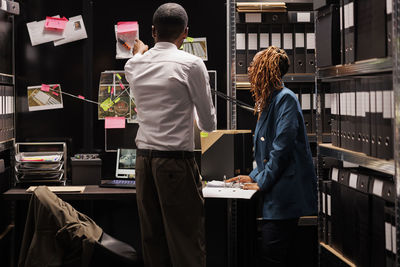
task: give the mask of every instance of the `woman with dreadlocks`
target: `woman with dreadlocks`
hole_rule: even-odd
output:
[[[317,182],[308,141],[301,108],[296,96],[292,91],[284,86],[281,78],[287,73],[290,63],[285,50],[272,46],[256,54],[248,70],[252,93],[255,103],[254,109],[258,119],[254,135],[254,153],[257,166],[248,176],[242,175],[233,178],[227,181],[243,183],[243,188],[260,190],[263,194],[263,204],[262,251],[261,260],[264,266],[288,266],[289,249],[296,231],[299,217],[307,215],[313,215],[317,213]]]

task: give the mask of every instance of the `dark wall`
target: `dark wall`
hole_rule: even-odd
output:
[[[60,83],[63,91],[76,95],[80,94],[97,102],[98,85],[101,72],[107,70],[122,70],[127,60],[115,60],[115,45],[114,26],[118,21],[131,20],[138,20],[140,29],[140,39],[150,46],[154,45],[151,35],[152,16],[156,8],[167,1],[106,1],[72,0],[68,1],[32,0],[20,0],[21,15],[16,16],[15,36],[16,44],[16,76],[17,112],[16,125],[18,142],[27,141],[68,141],[70,155],[80,152],[87,152],[97,150],[104,150],[104,121],[97,121],[97,106],[92,104],[77,100],[67,96],[63,95],[64,109],[28,112],[26,87],[32,85],[39,85],[43,83]],[[189,37],[207,37],[209,61],[205,62],[208,69],[218,71],[218,90],[226,93],[226,29],[225,2],[212,0],[188,0],[176,1],[185,7],[189,17]],[[46,16],[57,15],[68,17],[82,14],[88,35],[88,39],[78,41],[56,47],[51,42],[32,47],[26,26],[27,22],[43,20]],[[221,100],[218,104],[218,128],[226,128],[226,105]]]

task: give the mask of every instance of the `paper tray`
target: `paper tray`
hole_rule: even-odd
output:
[[[57,181],[62,180],[64,173],[63,171],[54,173],[46,174],[48,173],[42,174],[26,174],[28,173],[20,174],[16,174],[16,179],[19,181],[41,181],[45,182],[50,181]]]
[[[22,163],[39,164],[56,163],[61,161],[63,157],[63,152],[23,152],[16,154],[15,157],[17,163]]]
[[[62,168],[64,164],[63,160],[62,162],[54,163],[40,163],[32,164],[29,162],[21,163],[17,163],[15,167],[15,171],[19,173],[30,173],[47,172],[45,173],[54,172],[59,172]]]

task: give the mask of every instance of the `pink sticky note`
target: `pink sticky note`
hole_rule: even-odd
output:
[[[130,33],[132,32],[136,34],[138,30],[138,25],[137,21],[127,21],[125,22],[118,22],[117,25],[117,32],[120,33]]]
[[[112,95],[114,91],[114,87],[111,87],[111,93]]]
[[[59,85],[55,85],[51,88],[53,89],[56,89]]]
[[[122,89],[125,89],[124,85],[121,83],[119,84]]]
[[[64,17],[62,18],[49,17],[46,17],[45,26],[46,29],[57,30],[64,30],[66,25],[68,21],[69,20]]]
[[[85,97],[80,95],[78,95],[78,98],[83,99],[85,99]]]
[[[46,84],[42,84],[41,86],[41,90],[47,92],[49,92],[50,88],[50,86]]]
[[[105,129],[121,128],[125,128],[125,117],[105,117]]]
[[[53,92],[51,93],[57,96],[59,96],[59,94],[55,92]]]

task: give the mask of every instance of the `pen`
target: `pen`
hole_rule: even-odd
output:
[[[129,44],[120,38],[118,38],[118,42],[128,50],[131,50],[131,47],[128,45]]]

